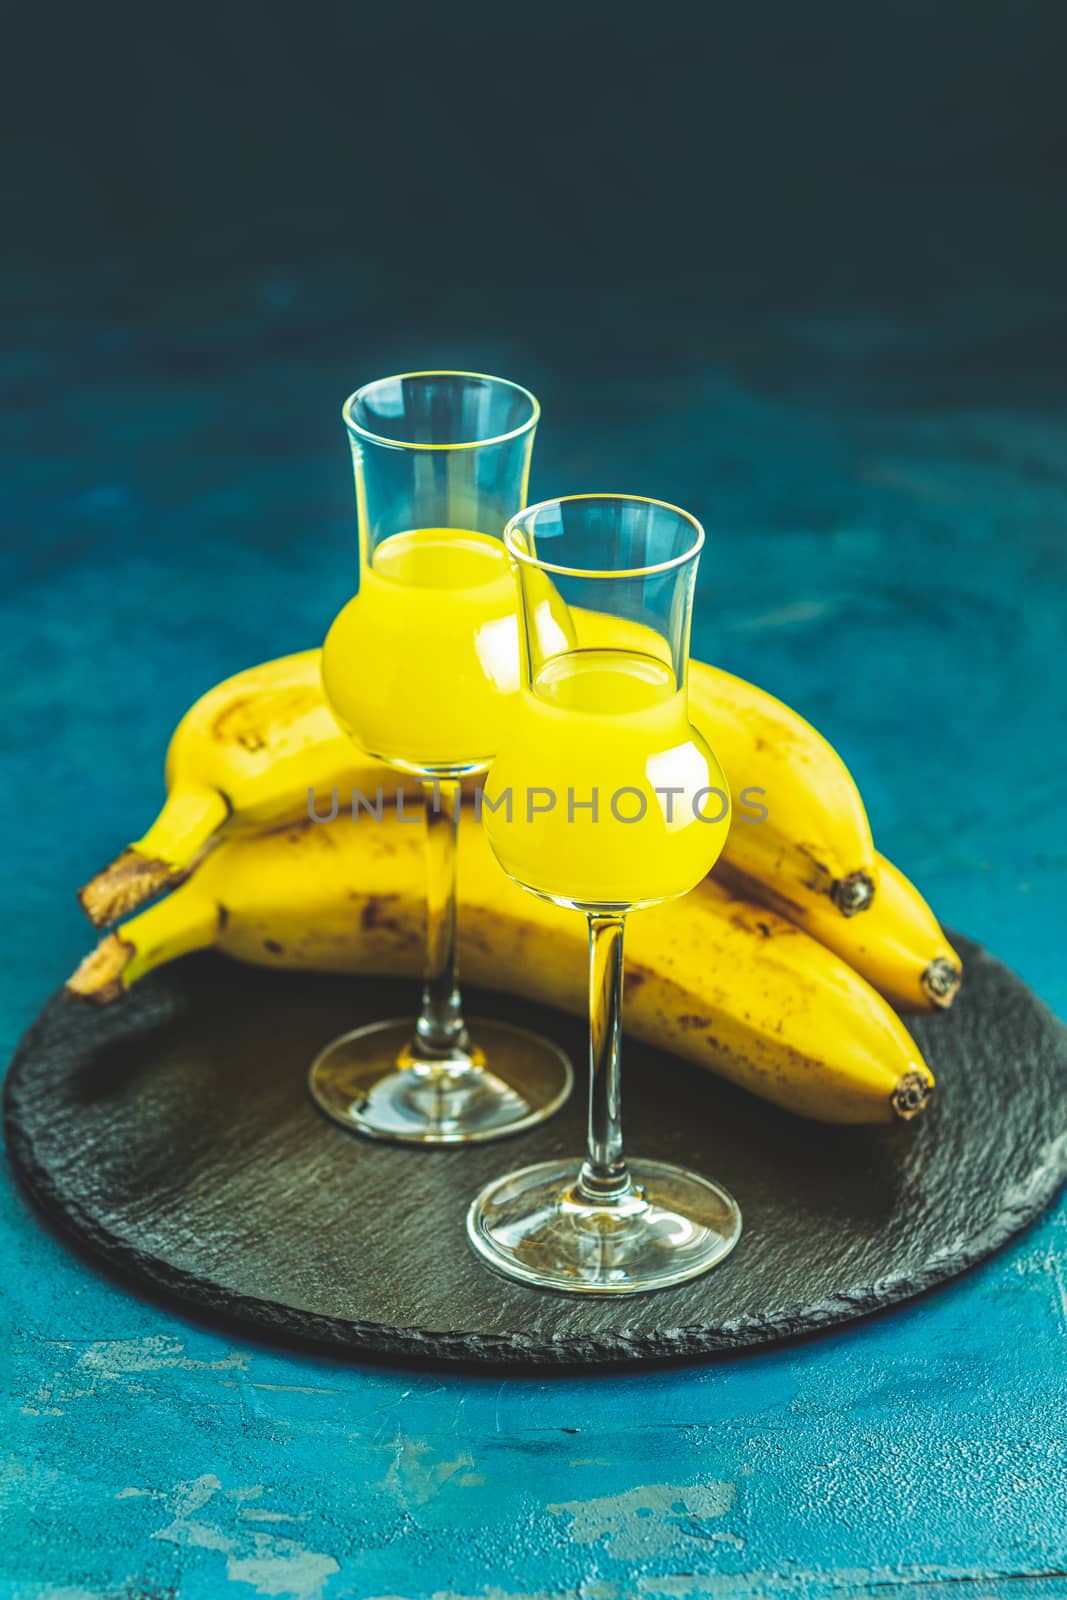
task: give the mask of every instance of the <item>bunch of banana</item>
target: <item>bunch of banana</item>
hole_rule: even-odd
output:
[[[642,912],[631,919],[626,977],[626,1025],[635,1035],[689,1059],[802,1116],[838,1123],[875,1123],[910,1118],[926,1104],[934,1081],[917,1047],[890,1006],[844,961],[784,919],[710,878],[682,899]],[[104,938],[69,982],[71,992],[102,1002],[117,999],[146,972],[191,950],[212,945],[236,958],[269,966],[416,976],[423,962],[424,870],[422,833],[386,811],[382,821],[340,815],[328,824],[304,820],[261,831],[244,829],[222,840],[184,885]],[[499,869],[473,808],[466,808],[460,824],[460,964],[466,978],[488,988],[514,988],[534,1000],[584,1014],[587,1008],[585,919],[523,892]]]
[[[166,760],[167,802],[151,828],[81,890],[81,903],[96,926],[105,926],[184,878],[210,841],[241,828],[308,817],[309,797],[320,814],[329,812],[334,790],[344,806],[355,787],[372,799],[379,784],[387,798],[402,785],[398,775],[366,758],[360,762],[348,737],[339,730],[324,700],[319,677],[319,650],[311,650],[254,667],[225,681],[195,703],[174,733]],[[728,861],[751,880],[770,883],[790,901],[840,920],[870,907],[877,880],[876,855],[862,801],[846,767],[828,743],[796,713],[759,688],[703,662],[692,661],[689,678],[690,714],[728,773],[736,821],[725,849]],[[595,648],[602,620],[595,613],[573,610],[580,645]],[[646,630],[633,623],[634,645],[639,648]],[[620,643],[616,621],[611,638]]]
[[[875,990],[902,1010],[949,1006],[960,983],[960,965],[924,900],[895,866],[876,854],[860,797],[841,759],[807,723],[763,690],[695,660],[688,676],[691,714],[730,774],[735,821],[715,875],[682,900],[635,917],[629,939],[627,1023],[640,1036],[674,1050],[801,1114],[830,1121],[859,1122],[912,1115],[926,1102],[933,1080],[911,1038]],[[168,800],[150,830],[82,890],[82,903],[96,925],[110,923],[166,889],[176,892],[105,938],[70,981],[71,991],[103,1002],[117,998],[144,972],[193,948],[212,944],[241,959],[287,966],[415,975],[421,969],[424,908],[421,829],[404,826],[420,803],[416,782],[357,754],[323,701],[318,650],[309,650],[238,673],[197,701],[175,731],[167,757]],[[471,808],[462,823],[460,948],[467,977],[490,988],[519,981],[529,997],[584,1012],[584,932],[581,920],[521,892],[499,871]],[[330,824],[309,820],[346,806],[354,790],[372,798],[378,790],[393,800],[403,788],[409,815],[355,824],[342,812]],[[579,644],[595,648],[604,619],[578,610],[573,613]],[[635,622],[633,648],[642,648],[644,630]]]

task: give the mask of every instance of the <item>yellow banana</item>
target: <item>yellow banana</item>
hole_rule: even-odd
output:
[[[373,797],[379,784],[391,796],[403,780],[365,757],[361,763],[349,739],[338,728],[322,696],[317,648],[252,668],[223,683],[196,702],[176,729],[167,757],[168,800],[148,832],[82,889],[79,899],[95,925],[103,926],[186,877],[202,850],[220,830],[306,817],[310,789],[317,805],[329,809],[334,788],[345,805],[354,787]],[[738,869],[805,905],[827,905],[846,917],[870,904],[876,880],[875,853],[862,803],[844,763],[814,729],[772,696],[721,670],[695,660],[690,666],[690,715],[721,761],[731,787],[735,819],[725,852]],[[605,619],[575,610],[581,644],[594,646]],[[765,821],[750,820],[759,804],[767,807]],[[635,645],[648,631],[631,622]],[[619,622],[614,621],[611,638],[619,642]]]
[[[762,903],[791,920],[836,953],[896,1007],[904,1011],[923,1012],[949,1008],[962,982],[962,962],[944,935],[930,907],[907,877],[882,855],[878,855],[878,896],[868,915],[858,921],[845,921],[826,906],[825,900],[790,898],[772,884],[747,876],[726,862],[715,867],[715,875],[740,893]]]
[[[681,900],[634,914],[628,928],[625,1024],[634,1033],[805,1117],[840,1123],[873,1123],[912,1117],[928,1100],[933,1080],[920,1052],[895,1013],[859,975],[795,926],[710,879]],[[299,822],[265,832],[239,832],[219,844],[182,888],[105,937],[68,983],[71,992],[103,1002],[117,999],[146,972],[190,950],[213,945],[238,959],[273,966],[415,976],[422,968],[424,918],[423,832],[386,812],[383,822],[341,815],[332,823]],[[537,1001],[583,1014],[587,1005],[585,924],[582,917],[524,893],[500,871],[472,807],[460,820],[460,962],[467,980],[493,989],[512,988]]]

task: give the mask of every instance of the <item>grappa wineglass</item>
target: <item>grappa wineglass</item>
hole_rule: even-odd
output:
[[[530,1284],[565,1291],[620,1295],[672,1285],[708,1270],[731,1250],[740,1236],[740,1210],[730,1194],[709,1179],[661,1161],[625,1159],[621,1123],[620,1060],[624,922],[629,913],[688,892],[705,876],[723,849],[729,824],[729,790],[713,753],[688,719],[687,663],[694,584],[704,531],[692,515],[659,501],[595,494],[545,502],[514,515],[504,534],[520,590],[522,692],[486,781],[483,819],[494,852],[507,873],[528,891],[587,915],[590,941],[590,1098],[586,1158],[548,1161],[493,1180],[474,1201],[467,1216],[470,1242],[490,1267]],[[571,621],[569,637],[555,625],[562,603]]]
[[[321,1108],[346,1127],[377,1138],[424,1145],[447,1145],[511,1135],[548,1117],[566,1098],[573,1078],[568,1060],[550,1040],[503,1022],[480,1020],[469,1029],[462,1012],[456,964],[456,850],[462,778],[486,771],[519,696],[519,644],[516,590],[502,536],[508,518],[524,504],[539,406],[531,392],[499,378],[462,372],[422,372],[378,380],[353,393],[343,408],[354,464],[361,560],[360,592],[338,615],[323,646],[322,682],[337,721],[363,750],[419,780],[424,794],[428,868],[428,940],[422,1006],[419,1017],[369,1024],[332,1041],[311,1064],[310,1090]]]

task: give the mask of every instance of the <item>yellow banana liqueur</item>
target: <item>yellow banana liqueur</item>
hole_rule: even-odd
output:
[[[515,614],[515,585],[502,541],[482,534],[451,529],[422,529],[394,534],[374,550],[373,565],[364,568],[359,594],[340,612],[323,646],[322,677],[334,715],[361,747],[392,764],[421,771],[429,765],[483,771],[496,752],[519,691],[518,632]],[[556,596],[555,612],[562,634],[568,627],[566,609]]]
[[[703,877],[720,852],[730,826],[729,797],[719,763],[689,722],[685,692],[677,687],[670,666],[650,655],[627,651],[584,649],[561,655],[548,662],[519,699],[508,734],[486,783],[483,814],[490,842],[507,874],[564,906],[614,903],[637,907],[683,894]]]

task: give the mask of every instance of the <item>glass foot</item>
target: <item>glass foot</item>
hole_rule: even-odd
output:
[[[433,1146],[485,1141],[518,1133],[548,1118],[563,1104],[572,1089],[573,1075],[569,1060],[555,1044],[540,1035],[500,1022],[476,1018],[469,1026],[477,1046],[444,1060],[416,1053],[415,1018],[374,1023],[345,1034],[328,1045],[312,1063],[308,1080],[312,1097],[323,1111],[346,1128],[384,1141]]]
[[[734,1199],[718,1185],[674,1165],[649,1161],[631,1165],[632,1191],[615,1201],[589,1202],[578,1188],[579,1166],[574,1159],[537,1164],[492,1181],[471,1204],[466,1224],[475,1251],[497,1272],[535,1286],[576,1293],[625,1294],[665,1288],[702,1274],[723,1259],[735,1246],[741,1234],[741,1213]]]

